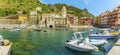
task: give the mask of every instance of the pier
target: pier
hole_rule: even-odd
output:
[[[107,55],[120,55],[120,50],[119,52],[120,48],[120,39],[118,39],[118,40],[112,48],[108,53]]]
[[[0,46],[0,55],[11,55],[11,46]]]

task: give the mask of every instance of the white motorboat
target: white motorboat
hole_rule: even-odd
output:
[[[65,46],[71,49],[84,52],[94,51],[98,51],[98,48],[96,46],[82,42],[78,41],[80,40],[75,39],[73,40],[67,41],[65,44]]]
[[[106,39],[94,39],[87,37],[86,37],[84,41],[87,43],[89,43],[97,46],[102,45],[108,42],[107,41]],[[75,32],[74,35],[75,38],[78,39],[83,39],[83,37],[82,33],[86,33],[84,32]],[[79,34],[80,36],[80,38],[78,38],[76,34]]]
[[[90,38],[102,39],[115,38],[119,35],[119,33],[115,31],[106,29],[100,29],[104,31],[102,33],[90,34],[89,37]]]
[[[120,29],[118,29],[119,35],[120,33]]]
[[[105,39],[89,39],[88,37],[84,39],[86,40],[85,41],[92,44],[97,46],[102,45],[107,43],[107,40]]]

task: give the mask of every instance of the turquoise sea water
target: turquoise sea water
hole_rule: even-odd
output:
[[[13,41],[12,51],[12,55],[106,55],[106,54],[111,48],[114,43],[117,39],[109,39],[107,44],[100,46],[99,47],[99,52],[95,53],[94,52],[90,52],[84,53],[86,52],[80,52],[76,51],[66,48],[64,44],[67,41],[65,40],[70,40],[73,35],[74,32],[79,31],[88,31],[85,29],[69,29],[67,30],[47,30],[47,32],[42,32],[44,31],[39,32],[27,30],[22,30],[19,32],[12,32],[8,30],[2,30],[1,29],[0,34],[3,35],[4,39],[7,39],[11,41],[12,43]]]

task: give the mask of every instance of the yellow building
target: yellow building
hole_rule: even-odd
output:
[[[25,24],[27,21],[27,16],[22,14],[20,15],[18,15],[18,20],[21,22],[19,23]]]

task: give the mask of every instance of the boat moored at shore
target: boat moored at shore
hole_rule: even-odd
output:
[[[84,38],[83,37],[83,35],[82,34],[86,32],[75,32],[74,35],[75,40],[76,39],[84,39],[85,42],[88,43],[92,44],[97,46],[102,45],[108,42],[107,41],[106,39],[99,39],[89,38],[88,36]],[[79,34],[80,37],[78,38],[76,34]]]
[[[102,31],[104,32],[93,34],[89,34],[89,38],[99,38],[103,39],[116,38],[118,35],[119,37],[119,32],[114,31],[110,31],[106,29],[104,30]]]
[[[94,51],[98,51],[98,48],[95,46],[91,44],[85,43],[82,42],[76,39],[68,41],[65,43],[65,46],[71,49],[84,52]]]

